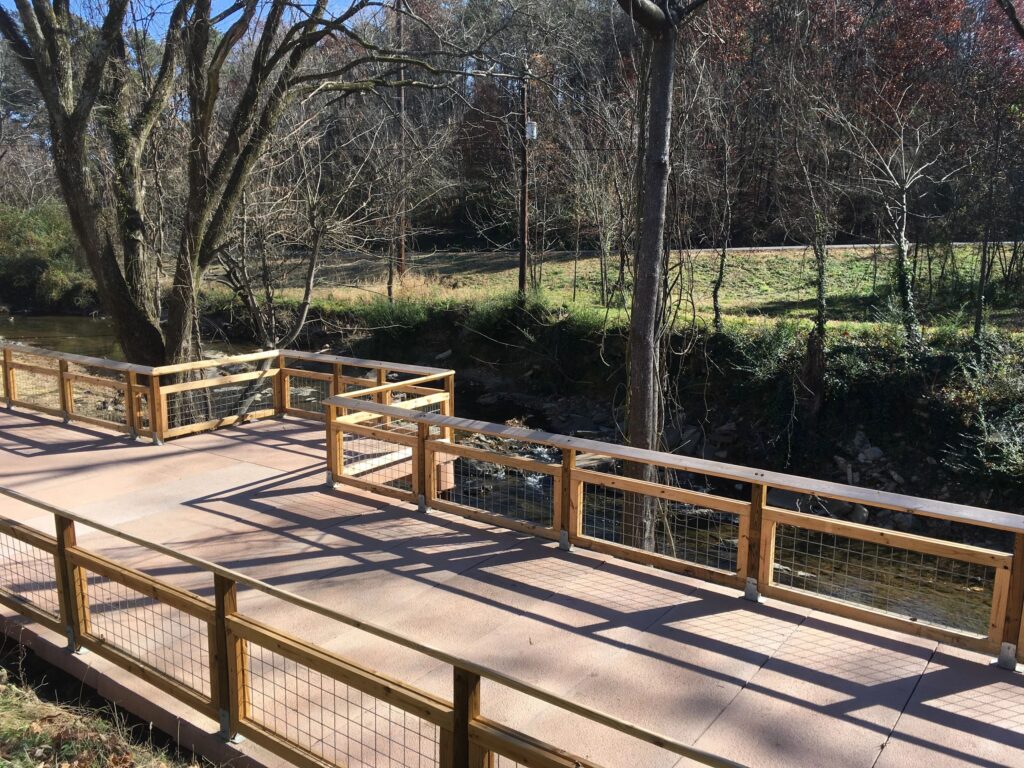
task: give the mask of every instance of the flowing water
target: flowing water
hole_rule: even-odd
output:
[[[111,320],[84,316],[43,316],[11,315],[0,317],[0,340],[19,342],[55,351],[123,361],[124,356],[117,342]],[[225,343],[205,343],[204,347],[209,350],[227,353],[240,353],[251,351],[252,347],[248,345],[229,345]]]

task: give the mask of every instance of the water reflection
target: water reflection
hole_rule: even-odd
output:
[[[0,340],[20,342],[56,351],[123,361],[124,356],[116,340],[112,323],[109,319],[74,316],[33,316],[13,315],[8,317],[0,315]],[[237,353],[251,351],[252,347],[245,345],[229,345],[225,343],[205,343],[205,348],[210,351],[231,352]]]

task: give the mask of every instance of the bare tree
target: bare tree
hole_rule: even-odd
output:
[[[663,286],[666,252],[666,216],[671,159],[672,111],[678,29],[686,18],[705,5],[708,0],[656,3],[651,0],[619,0],[620,7],[650,36],[651,52],[644,137],[644,163],[639,241],[635,262],[635,277],[630,316],[627,438],[632,447],[659,449],[664,420],[662,397],[661,342],[665,332]],[[623,536],[627,544],[646,549],[654,548],[654,510],[644,503],[642,512],[628,516],[633,523]],[[653,480],[654,469],[647,464],[630,463],[627,469],[630,475],[647,480]]]
[[[849,151],[862,168],[858,185],[878,199],[882,214],[882,227],[894,248],[894,281],[901,320],[911,350],[920,351],[924,343],[916,304],[910,260],[911,244],[908,235],[915,204],[927,191],[927,183],[934,180],[931,173],[943,156],[943,149],[935,144],[938,130],[926,123],[918,123],[914,104],[908,104],[905,93],[894,101],[879,95],[879,110],[860,119],[849,116],[833,105],[828,114],[847,134],[850,140]],[[948,178],[955,170],[942,177]]]
[[[367,43],[367,17],[378,5],[370,0],[358,0],[335,8],[322,0],[305,7],[279,0],[262,3],[244,0],[215,13],[208,0],[176,0],[168,15],[161,45],[155,45],[155,75],[145,77],[128,41],[129,18],[159,15],[156,7],[132,7],[129,0],[110,0],[96,19],[77,19],[66,0],[16,1],[17,16],[0,7],[0,30],[42,96],[49,120],[50,145],[55,171],[74,228],[127,357],[137,362],[157,364],[183,360],[195,355],[198,333],[196,296],[199,281],[226,244],[240,199],[285,107],[297,91],[346,94],[420,82],[396,76],[401,65],[431,74],[443,71],[446,59],[465,60],[472,47],[449,43],[449,34],[459,32],[402,8],[410,23],[431,27],[432,45],[412,56],[386,44]],[[178,87],[184,96],[176,106],[186,116],[185,187],[167,304],[160,307],[151,223],[148,219],[144,165],[153,150],[154,127],[169,114],[169,100]],[[96,158],[106,154],[113,173],[108,197]],[[90,26],[89,35],[76,34],[81,23]],[[451,77],[464,77],[465,67],[455,67]],[[222,76],[232,68],[231,88]]]

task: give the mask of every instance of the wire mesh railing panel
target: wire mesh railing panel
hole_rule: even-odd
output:
[[[73,413],[77,415],[119,424],[127,424],[126,404],[123,390],[118,382],[111,381],[109,386],[91,382],[73,382],[72,393]]]
[[[386,431],[413,436],[418,433],[418,423],[412,418],[408,419],[394,416],[376,416],[360,421],[360,425]],[[411,416],[429,414],[439,415],[443,413],[443,406],[441,402],[417,405],[407,409]],[[429,429],[430,437],[440,436],[443,430],[440,426],[431,425]],[[402,408],[404,403],[413,400],[414,396],[393,400],[392,405]]]
[[[11,595],[14,599],[32,606],[56,618],[60,618],[60,611],[54,559],[53,555],[21,540],[0,532],[0,587]]]
[[[981,636],[987,636],[993,597],[995,571],[992,567],[836,535],[817,532],[779,523],[776,527],[773,567],[773,581],[779,585],[911,619],[917,622]]]
[[[292,374],[289,378],[289,401],[287,405],[289,408],[319,413],[324,413],[326,409],[322,401],[331,396],[331,382],[321,379],[301,376]]]
[[[403,491],[412,491],[413,451],[411,446],[376,438],[347,432],[344,436],[344,455],[343,474],[367,482]]]
[[[491,460],[446,452],[442,448],[435,451],[438,479],[437,494],[442,500],[505,518],[546,527],[553,527],[558,489],[553,474],[502,463],[502,456],[522,456],[530,449],[519,446],[502,445],[502,441],[495,441],[493,446],[499,450],[488,450]],[[558,465],[552,460],[561,454],[537,453],[531,457],[545,464]],[[461,436],[462,444],[477,448],[484,442],[476,435],[469,438]]]
[[[676,501],[671,501],[643,494],[625,491],[594,483],[583,483],[582,532],[585,536],[648,551],[704,566],[729,571],[736,571],[739,539],[739,515]]]
[[[320,672],[252,642],[248,642],[248,719],[316,758],[333,765],[374,768],[435,768],[439,763],[439,728],[431,723]]]
[[[1009,553],[1013,551],[1013,534],[1010,532],[908,512],[889,509],[808,494],[769,494],[770,506],[789,511],[829,518],[871,527],[897,531],[960,544],[967,544]]]
[[[89,634],[111,647],[175,680],[203,697],[211,697],[208,634],[208,624],[201,619],[116,581],[90,572],[88,578]]]
[[[22,369],[14,369],[16,399],[27,405],[59,410],[61,406],[60,385],[59,373],[55,370],[53,375]]]
[[[241,416],[257,411],[273,408],[274,377],[268,376],[239,383],[217,384],[213,379],[210,386],[199,389],[167,393],[167,417],[169,426],[178,427]]]
[[[151,415],[150,396],[147,392],[139,392],[137,395],[138,420],[137,424],[138,428],[146,431],[151,430],[152,427],[150,419]]]

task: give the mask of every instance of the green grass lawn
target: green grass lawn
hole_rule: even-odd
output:
[[[721,298],[723,313],[732,320],[778,319],[807,320],[814,316],[814,261],[808,249],[738,249],[730,253]],[[406,276],[395,284],[395,299],[424,304],[476,304],[508,295],[517,285],[518,255],[514,252],[440,252],[412,255]],[[854,325],[875,323],[889,304],[892,257],[888,249],[836,246],[830,252],[828,294],[830,318]],[[921,316],[930,325],[969,325],[972,289],[978,259],[974,246],[958,246],[931,257],[919,256],[916,285]],[[535,256],[541,291],[547,303],[571,305],[578,310],[598,311],[613,325],[625,317],[621,306],[603,307],[600,300],[600,261],[596,255],[555,252]],[[383,261],[360,257],[331,259],[324,267],[314,298],[322,308],[335,308],[377,301],[386,295],[386,271]],[[709,321],[712,316],[712,287],[717,268],[717,254],[707,251],[673,254],[671,276],[677,294],[688,299],[691,290],[697,317]],[[989,311],[989,322],[1008,330],[1024,329],[1024,299],[999,290],[997,270]],[[612,285],[617,278],[617,259],[607,265]],[[297,288],[284,288],[283,295],[297,298]]]

